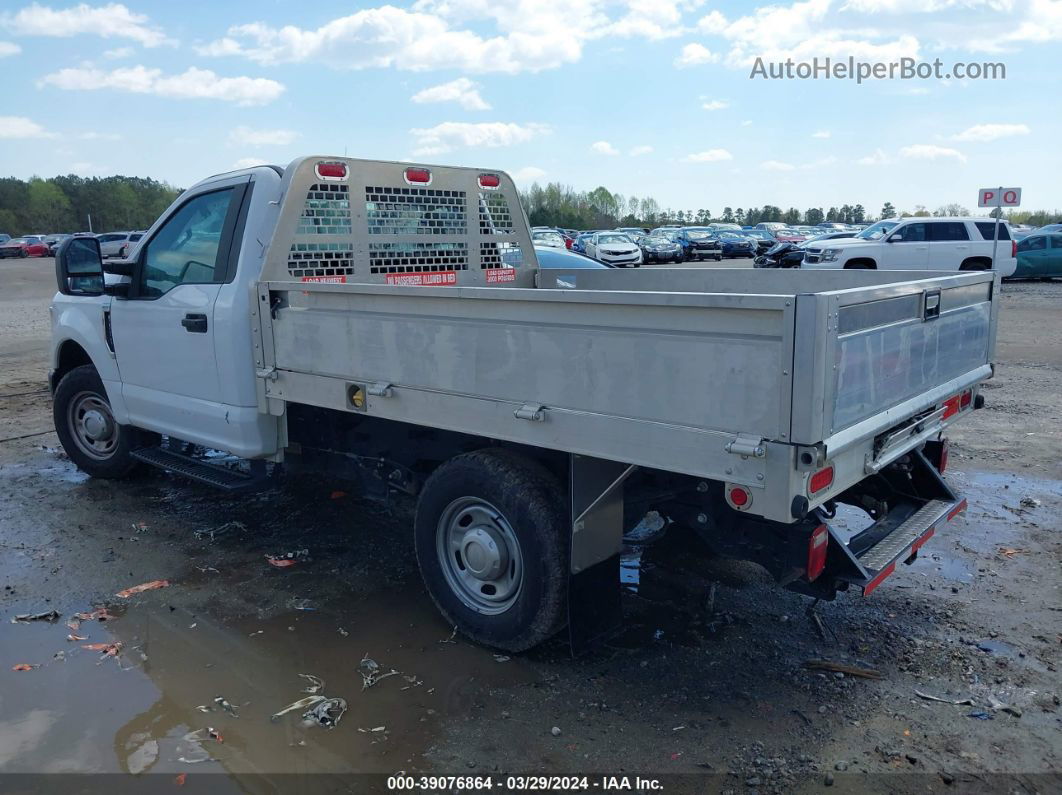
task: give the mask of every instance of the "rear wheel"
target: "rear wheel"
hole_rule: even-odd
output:
[[[101,380],[93,365],[83,365],[70,370],[60,381],[53,400],[53,418],[56,432],[65,451],[78,468],[95,477],[115,479],[125,477],[139,463],[130,455],[135,448],[137,430],[131,426],[120,425],[115,421]]]
[[[510,651],[523,651],[545,641],[564,625],[569,535],[561,485],[551,474],[533,460],[505,450],[491,449],[460,455],[441,465],[428,479],[418,501],[414,526],[417,558],[425,584],[435,604],[451,625],[477,642]]]

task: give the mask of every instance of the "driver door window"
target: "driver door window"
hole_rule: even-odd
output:
[[[180,284],[212,283],[224,281],[227,252],[222,250],[222,238],[229,218],[238,208],[233,206],[234,188],[227,188],[198,196],[183,205],[148,242],[138,278],[138,297],[151,299],[161,296]]]

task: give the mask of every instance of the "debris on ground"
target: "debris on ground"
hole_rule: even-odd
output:
[[[56,621],[60,618],[60,614],[55,609],[50,611],[33,614],[23,614],[14,616],[11,620],[11,623],[27,623],[37,621],[41,621],[52,622]]]
[[[239,521],[230,521],[215,528],[204,530],[195,531],[193,535],[197,539],[209,538],[210,541],[214,541],[217,536],[224,535],[234,532],[243,532],[247,530],[246,525]]]
[[[126,598],[147,591],[168,587],[170,584],[168,580],[152,580],[120,591],[115,595],[120,598]]]
[[[269,564],[275,567],[281,568],[293,566],[299,561],[309,558],[309,549],[301,549],[292,551],[278,555],[264,555]]]
[[[925,700],[954,705],[966,705],[973,706],[974,704],[973,700],[969,697],[955,700],[951,699],[943,698],[924,693],[916,689],[914,692],[916,696]]]
[[[338,628],[337,629],[338,633],[344,638],[349,636],[349,632],[344,629],[345,628],[340,627]]]
[[[186,781],[187,775],[186,773],[180,773],[175,777],[174,782],[175,786],[180,787],[184,785]]]
[[[1022,508],[1029,509],[1033,509],[1039,507],[1041,504],[1041,500],[1026,496],[1020,499],[1019,503]]]
[[[212,727],[207,727],[207,733],[210,738],[215,740],[219,743],[224,743],[223,737],[219,731]]]
[[[137,533],[142,533],[147,531],[151,528],[143,521],[138,521],[131,524],[133,530]]]
[[[400,674],[397,670],[391,669],[387,672],[383,672],[379,664],[370,658],[366,654],[359,664],[359,672],[363,679],[363,690],[367,689],[373,686],[383,679],[392,676]]]
[[[30,671],[39,666],[39,665],[20,663],[14,665],[11,670],[17,672],[26,671]]]
[[[279,711],[271,715],[271,721],[275,721],[284,715],[294,711],[305,709],[326,700],[326,697],[321,695],[311,695],[290,704]]]
[[[218,696],[214,698],[214,703],[234,718],[238,718],[239,716],[237,708],[222,696]]]
[[[360,728],[359,726],[358,731],[362,733],[377,733],[386,731],[386,726],[379,726],[368,729]]]
[[[804,663],[804,667],[813,670],[836,672],[844,673],[845,675],[869,679],[883,679],[884,675],[875,669],[865,668],[827,660],[809,660]]]
[[[973,718],[980,720],[992,720],[994,717],[987,712],[983,711],[973,711],[975,712],[968,713],[968,717]]]
[[[499,654],[493,654],[494,658],[496,662],[501,663],[507,662],[512,659],[510,656]]]
[[[287,606],[291,609],[298,611],[316,611],[318,608],[313,607],[309,599],[299,599],[294,597],[288,600]]]
[[[347,496],[347,492],[340,490],[336,490],[331,492],[330,499],[335,500],[342,499]]]
[[[1001,711],[1012,715],[1015,717],[1019,718],[1023,715],[1021,709],[1015,706],[1001,702],[993,697],[989,697],[989,704],[990,708],[996,711]]]
[[[1021,554],[1029,552],[1028,550],[1017,548],[1004,547],[1000,547],[998,550],[999,553],[1007,557],[1012,557],[1016,554]]]
[[[324,689],[325,685],[324,681],[319,677],[309,674],[299,673],[299,677],[306,680],[309,684],[301,692],[312,694],[318,694]]]
[[[455,644],[457,643],[456,639],[457,629],[456,625],[455,625],[451,634],[448,638],[437,641],[441,644]]]
[[[118,642],[110,643],[102,642],[100,643],[84,644],[81,648],[91,651],[97,651],[101,652],[101,660],[110,657],[117,657],[122,647],[122,643]]]
[[[87,636],[82,636],[75,634],[71,633],[67,635],[67,641],[83,641],[88,639]]]
[[[347,710],[347,702],[341,698],[326,698],[319,702],[304,713],[302,717],[304,721],[313,721],[326,728],[335,728]]]
[[[423,685],[423,681],[421,680],[414,674],[414,675],[403,676],[403,679],[409,684],[399,689],[403,691],[408,690],[415,687],[419,687]]]
[[[561,729],[559,727],[555,726],[551,728],[551,734],[555,737],[559,737],[562,733]]]
[[[178,757],[178,761],[185,764],[196,764],[207,761],[213,761],[209,753],[202,745],[202,729],[184,734],[183,741],[189,744],[190,748],[189,752]],[[181,751],[181,747],[178,744],[177,751]]]
[[[118,617],[110,614],[107,607],[98,607],[88,612],[79,612],[74,614],[73,619],[80,621],[89,621],[96,620],[102,622],[114,619]],[[67,625],[72,629],[76,629],[79,627]]]

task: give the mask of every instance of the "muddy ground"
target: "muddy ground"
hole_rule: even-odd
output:
[[[161,473],[146,473],[122,484],[88,480],[57,447],[45,384],[52,260],[0,262],[0,775],[0,790],[40,786],[10,773],[117,773],[99,782],[152,781],[154,791],[309,791],[315,782],[335,791],[367,791],[384,786],[382,779],[312,777],[316,773],[506,774],[569,773],[663,776],[665,791],[859,792],[1058,792],[1062,759],[1060,537],[1062,498],[1062,283],[1018,283],[1004,286],[996,379],[986,388],[987,408],[956,429],[949,478],[970,498],[968,517],[939,531],[913,565],[902,569],[868,599],[850,593],[817,607],[825,635],[807,615],[808,599],[776,589],[759,568],[713,559],[678,527],[625,556],[627,631],[598,652],[572,660],[562,639],[510,660],[456,638],[431,606],[417,575],[408,523],[337,482],[292,480],[257,496],[231,497]],[[346,698],[350,709],[335,729],[302,725],[297,712],[271,722],[270,715],[304,695],[302,673],[323,678],[325,695]],[[808,670],[808,660],[827,660],[881,672],[879,680]],[[395,674],[365,689],[358,663],[367,655]],[[265,556],[304,548],[310,558],[284,570],[269,565]],[[116,617],[67,627],[70,616],[102,605]],[[121,600],[118,590],[158,578],[170,586]],[[55,609],[61,620],[11,624],[13,616]],[[116,659],[82,646],[121,642]],[[213,702],[223,696],[239,717]]]

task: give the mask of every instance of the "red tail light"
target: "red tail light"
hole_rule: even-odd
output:
[[[820,575],[825,568],[828,548],[829,534],[827,525],[821,524],[812,533],[809,540],[806,570],[808,580],[813,581]]]
[[[340,162],[318,162],[315,167],[316,175],[322,179],[346,179],[347,175],[347,164]]]
[[[1017,241],[1013,240],[1012,241],[1012,250],[1011,257],[1016,257],[1017,255]]]
[[[411,167],[406,169],[404,173],[405,179],[409,184],[415,184],[426,185],[431,183],[431,173],[429,169]]]
[[[808,485],[808,492],[813,495],[827,488],[833,483],[834,477],[834,467],[830,465],[816,472],[810,477]]]
[[[955,395],[944,402],[944,411],[941,419],[947,419],[960,411],[960,395]]]
[[[497,189],[500,185],[500,176],[496,174],[481,174],[478,179],[478,183],[481,188],[490,189]]]

